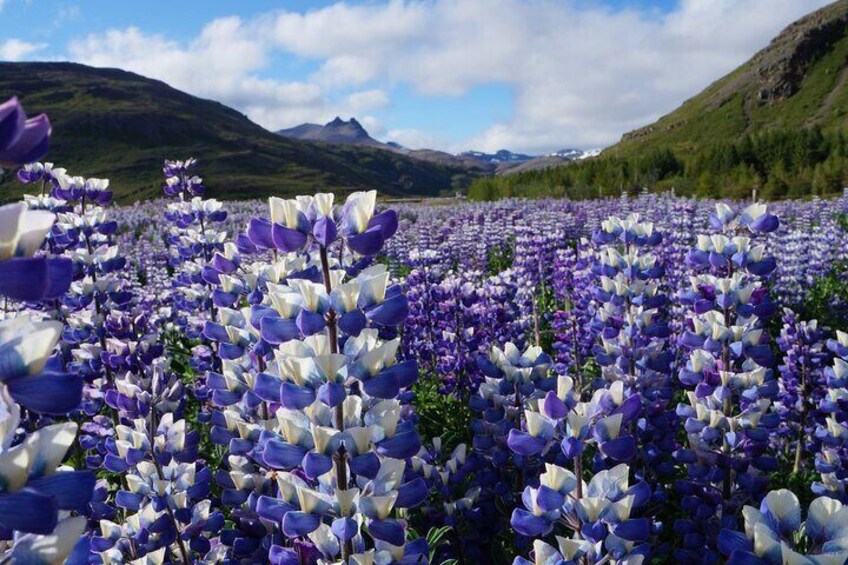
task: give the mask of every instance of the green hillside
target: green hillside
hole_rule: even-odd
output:
[[[766,47],[735,71],[717,81],[676,110],[650,125],[625,135],[620,143],[604,152],[624,156],[653,149],[670,148],[684,155],[708,144],[738,137],[745,133],[754,134],[768,130],[808,128],[817,125],[827,130],[845,127],[848,115],[848,0],[841,0],[807,16],[789,26]]]
[[[47,112],[53,125],[52,145],[48,159],[81,176],[110,178],[118,201],[127,202],[161,195],[161,161],[197,156],[209,195],[224,199],[262,197],[272,194],[292,194],[323,190],[345,191],[374,188],[389,196],[435,195],[466,185],[469,179],[464,169],[423,162],[390,152],[370,148],[323,144],[283,138],[258,126],[238,112],[219,103],[190,96],[163,83],[116,69],[99,69],[71,63],[0,63],[0,101],[17,94],[29,113]],[[0,185],[0,200],[18,199],[22,186],[7,178]]]
[[[591,196],[617,194],[622,191],[675,189],[681,193],[709,196],[743,196],[755,191],[768,198],[839,193],[848,179],[848,166],[845,133],[848,122],[848,0],[840,0],[791,24],[745,64],[713,84],[656,122],[627,134],[595,160],[499,179],[477,180],[469,191],[475,198],[493,198],[510,195],[542,196],[547,195]]]

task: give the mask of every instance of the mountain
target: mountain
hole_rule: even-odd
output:
[[[707,144],[769,130],[807,128],[818,125],[824,129],[837,129],[848,125],[848,9],[848,0],[840,0],[808,15],[788,26],[755,56],[731,73],[715,82],[675,110],[654,123],[625,134],[619,144],[605,150],[604,154],[630,155],[652,149],[671,149],[685,155]]]
[[[225,199],[261,197],[327,190],[348,191],[373,188],[389,196],[423,196],[449,192],[468,183],[470,173],[461,167],[432,163],[369,146],[337,145],[286,138],[263,129],[238,112],[219,103],[188,95],[159,81],[117,69],[103,69],[68,63],[0,63],[0,99],[18,95],[29,113],[47,112],[54,127],[48,159],[79,175],[110,178],[117,200],[124,202],[161,196],[161,167],[164,159],[198,158],[209,196]],[[23,191],[23,186],[8,178],[0,184],[0,200],[15,200]]]
[[[570,149],[563,149],[548,155],[550,157],[559,157],[571,161],[580,160],[598,156],[601,152],[601,150],[597,149],[588,150],[586,151],[578,149],[568,148]]]
[[[526,160],[514,162],[498,171],[499,174],[512,174],[530,171],[536,171],[567,164],[596,156],[600,154],[600,150],[593,150],[585,151],[578,149],[563,149],[550,154],[534,157]]]
[[[475,173],[490,174],[496,172],[496,166],[490,163],[484,163],[477,159],[462,154],[456,155],[442,151],[430,149],[405,149],[404,154],[412,158],[453,167],[459,167]]]
[[[507,175],[517,173],[544,169],[570,163],[590,157],[598,156],[599,152],[595,150],[587,151],[576,149],[564,149],[547,155],[537,156],[513,152],[506,150],[500,150],[494,153],[488,153],[473,151],[463,152],[458,156],[476,160],[493,168],[496,175]]]
[[[319,135],[323,128],[320,124],[305,123],[298,126],[291,128],[277,131],[276,133],[285,137],[297,139],[302,139],[313,138]]]
[[[515,172],[543,169],[596,155],[598,152],[586,153],[577,149],[564,149],[549,155],[539,156],[517,153],[504,149],[491,153],[476,151],[467,151],[454,155],[447,152],[431,149],[409,149],[394,141],[384,143],[374,139],[354,117],[347,121],[338,117],[324,125],[306,123],[290,128],[277,131],[277,134],[288,138],[321,142],[332,144],[374,147],[397,153],[419,160],[454,168],[464,169],[473,174],[507,174]]]
[[[716,81],[656,122],[625,134],[619,143],[604,150],[599,157],[536,170],[513,169],[513,174],[475,179],[468,192],[470,198],[487,199],[515,196],[546,197],[550,196],[589,197],[616,196],[624,192],[673,190],[682,195],[724,198],[750,198],[779,199],[839,195],[848,184],[848,0],[840,0],[805,16],[782,30],[769,44],[734,71]]]
[[[307,123],[288,129],[284,129],[277,132],[281,136],[300,140],[315,141],[337,144],[345,144],[378,147],[385,147],[382,143],[370,137],[366,130],[355,118],[345,121],[337,116],[335,119],[323,126],[316,124]]]
[[[534,158],[534,156],[519,153],[515,153],[505,149],[502,149],[492,154],[488,153],[475,151],[460,152],[460,156],[469,157],[485,163],[497,165],[508,163],[520,163],[528,161]]]
[[[416,160],[451,168],[464,170],[470,174],[483,174],[496,172],[493,164],[463,155],[453,155],[447,152],[429,149],[409,149],[398,143],[392,141],[384,143],[372,138],[360,123],[354,117],[347,121],[337,117],[324,125],[306,123],[287,129],[279,130],[277,134],[288,138],[313,141],[331,144],[373,147],[408,157]]]

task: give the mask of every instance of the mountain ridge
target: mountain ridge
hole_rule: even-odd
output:
[[[29,63],[0,63],[0,100],[18,95],[31,113],[47,112],[54,127],[48,160],[67,168],[72,174],[110,178],[118,201],[125,202],[161,196],[161,167],[164,159],[198,157],[209,196],[225,199],[262,197],[325,190],[344,192],[374,188],[384,194],[394,196],[429,196],[452,192],[466,185],[472,175],[462,167],[425,162],[376,148],[327,144],[283,138],[250,121],[245,115],[218,102],[195,97],[168,86],[163,82],[119,69],[101,69],[75,63],[37,62]],[[0,185],[0,200],[16,200],[25,189],[8,176]]]
[[[365,129],[355,118],[345,121],[338,116],[325,125],[306,123],[291,128],[279,130],[275,133],[284,137],[308,141],[319,141],[329,143],[360,145],[382,147],[384,144],[372,138]]]
[[[486,174],[493,173],[495,169],[475,159],[469,159],[442,151],[429,149],[409,149],[396,142],[389,142],[385,143],[372,138],[361,124],[353,117],[346,121],[337,116],[325,125],[306,123],[289,128],[278,130],[276,134],[288,138],[329,144],[371,147],[387,151],[428,163],[464,169],[470,173]]]
[[[493,153],[469,150],[454,154],[435,149],[409,149],[394,141],[382,142],[371,137],[362,125],[353,117],[346,121],[337,116],[325,125],[305,123],[289,128],[279,130],[275,133],[284,137],[335,144],[375,147],[395,152],[424,161],[465,168],[491,174],[507,174],[523,170],[532,170],[556,165],[594,156],[596,152],[586,152],[576,149],[565,149],[545,155],[532,155],[513,152],[504,148]]]

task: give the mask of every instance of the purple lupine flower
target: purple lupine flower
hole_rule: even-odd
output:
[[[848,404],[848,342],[848,334],[837,330],[836,339],[827,340],[827,348],[834,354],[833,365],[825,368],[825,393],[818,403],[818,411],[821,415],[814,432],[815,439],[820,445],[815,461],[815,468],[820,474],[820,481],[813,482],[812,489],[814,493],[834,498],[844,502],[848,501],[848,467],[845,463],[848,452],[848,420],[846,408]]]
[[[13,97],[0,105],[0,166],[15,166],[34,162],[43,158],[48,151],[51,126],[48,118],[44,113],[32,118],[27,118],[24,110],[17,97]]]
[[[416,362],[397,358],[400,342],[395,328],[404,321],[409,308],[400,286],[390,284],[388,270],[382,264],[363,268],[360,256],[375,253],[394,232],[393,213],[375,213],[372,193],[351,195],[342,211],[333,207],[333,195],[271,201],[271,220],[252,218],[246,235],[255,248],[276,250],[266,265],[255,265],[257,277],[246,276],[233,280],[216,268],[218,288],[239,297],[249,295],[250,308],[239,312],[222,307],[216,322],[206,324],[205,332],[227,350],[219,371],[206,376],[212,402],[224,410],[212,414],[212,439],[229,447],[231,470],[218,478],[231,500],[244,500],[248,505],[240,510],[239,530],[225,541],[231,555],[238,558],[262,553],[248,525],[259,518],[279,524],[264,546],[275,561],[305,552],[327,559],[354,559],[369,546],[387,559],[416,558],[426,551],[426,544],[405,542],[406,523],[390,516],[393,508],[409,508],[422,503],[430,489],[422,478],[406,479],[407,461],[422,448],[406,408],[399,400],[418,377]],[[254,480],[246,486],[235,470],[254,467],[277,473],[276,485]]]
[[[679,341],[682,346],[691,351],[688,362],[679,372],[679,380],[687,389],[688,404],[678,404],[677,414],[684,419],[689,445],[675,452],[677,460],[686,465],[688,477],[676,485],[689,513],[700,518],[699,523],[687,517],[676,522],[675,530],[694,533],[676,554],[678,559],[711,560],[718,530],[723,527],[735,528],[735,515],[742,501],[751,498],[757,500],[765,494],[768,473],[776,468],[776,460],[769,452],[769,434],[780,418],[768,408],[779,390],[772,371],[773,359],[761,321],[775,312],[761,279],[775,269],[775,260],[765,254],[763,245],[740,233],[743,227],[752,232],[770,232],[777,228],[777,219],[757,204],[738,213],[720,203],[711,219],[712,226],[727,232],[698,237],[696,246],[687,257],[689,264],[702,273],[692,277],[690,287],[681,291],[680,300],[695,311]]]
[[[789,563],[844,563],[848,558],[848,546],[843,535],[848,527],[848,514],[841,502],[825,497],[817,498],[811,502],[804,522],[798,497],[790,490],[782,489],[767,493],[758,509],[747,505],[742,511],[744,518],[744,533],[724,528],[719,537],[719,548],[728,559],[727,563],[742,563],[767,565]]]

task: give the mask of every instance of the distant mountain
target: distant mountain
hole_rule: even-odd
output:
[[[441,164],[454,167],[460,167],[470,171],[489,174],[496,172],[496,167],[494,164],[482,162],[476,159],[461,154],[457,155],[442,151],[429,149],[405,149],[405,154],[412,158],[419,159],[429,162]]]
[[[586,159],[587,158],[596,156],[600,154],[601,150],[597,149],[585,151],[578,149],[569,148],[571,149],[563,149],[546,156],[551,157],[559,157],[570,161]]]
[[[451,167],[455,167],[478,173],[501,174],[540,169],[558,165],[596,155],[597,152],[588,153],[578,149],[564,149],[548,155],[538,156],[514,152],[504,149],[491,153],[476,151],[467,151],[454,155],[447,152],[431,149],[409,149],[394,141],[384,143],[374,139],[354,117],[347,121],[337,117],[324,125],[306,123],[287,129],[279,130],[277,134],[290,138],[336,144],[374,147],[402,154],[415,159]]]
[[[462,169],[475,174],[495,172],[495,165],[478,159],[461,155],[457,156],[443,151],[427,149],[409,149],[398,143],[392,141],[384,143],[372,138],[360,123],[354,117],[347,121],[338,117],[324,125],[306,123],[276,132],[281,136],[294,139],[320,142],[330,144],[373,147],[406,156],[417,160],[448,167]]]
[[[488,153],[476,151],[467,151],[459,154],[460,157],[469,157],[485,163],[497,165],[508,163],[522,163],[531,160],[534,156],[519,153],[515,153],[505,149],[502,149],[494,153]]]
[[[164,159],[198,158],[209,196],[225,199],[260,197],[327,190],[342,192],[373,188],[385,194],[396,196],[449,194],[470,180],[468,168],[430,162],[363,144],[352,146],[286,138],[263,129],[238,112],[219,103],[191,96],[158,81],[117,69],[103,69],[68,63],[0,63],[0,101],[17,94],[29,113],[47,112],[54,127],[48,159],[78,175],[110,178],[117,200],[128,202],[162,195],[161,165]],[[7,177],[4,183],[0,177],[0,201],[18,199],[24,188]],[[355,135],[356,124],[346,124],[338,130]]]
[[[527,160],[515,162],[510,166],[501,168],[497,174],[511,174],[523,172],[540,170],[567,164],[596,156],[600,154],[600,150],[595,150],[585,151],[578,149],[563,149],[550,154],[534,157]]]
[[[324,127],[318,124],[305,123],[289,129],[278,130],[276,133],[285,137],[297,139],[302,139],[313,138],[320,135],[320,133]]]
[[[510,166],[501,168],[497,174],[506,175],[529,171],[535,171],[567,164],[598,155],[598,151],[585,152],[577,149],[565,149],[546,155],[538,156],[527,160],[514,163]]]
[[[337,116],[335,119],[323,126],[316,124],[307,123],[288,129],[279,130],[277,133],[282,136],[295,139],[311,141],[317,141],[336,144],[344,144],[385,148],[386,145],[370,137],[366,130],[355,118],[345,121]]]
[[[488,153],[476,151],[468,151],[458,155],[467,159],[473,159],[481,163],[489,165],[497,175],[505,175],[519,172],[537,170],[560,165],[598,155],[599,151],[594,150],[587,152],[577,149],[565,149],[546,155],[537,156],[513,152],[503,149],[493,153]]]

